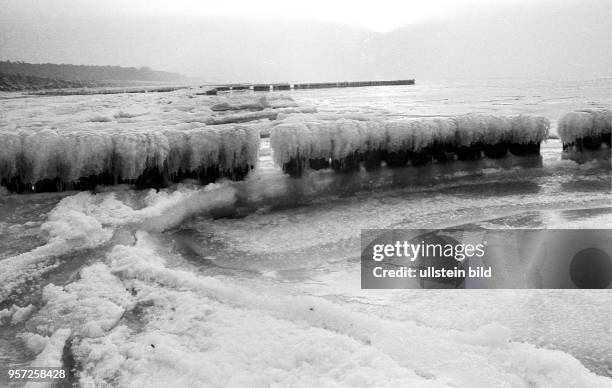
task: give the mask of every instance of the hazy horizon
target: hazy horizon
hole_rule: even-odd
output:
[[[15,61],[127,66],[132,67],[148,66],[154,69],[175,72],[210,82],[242,82],[319,81],[414,78],[421,80],[512,78],[578,79],[610,76],[612,65],[610,42],[610,2],[602,0],[552,2],[544,1],[506,0],[493,4],[478,0],[452,2],[447,0],[417,1],[399,6],[391,2],[359,3],[352,7],[318,1],[289,6],[271,0],[258,3],[259,8],[244,2],[220,5],[190,1],[168,2],[130,2],[124,6],[114,1],[103,4],[94,2],[20,1],[3,1],[4,9],[0,19],[0,59]]]

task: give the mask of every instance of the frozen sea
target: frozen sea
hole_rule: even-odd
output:
[[[93,193],[0,194],[0,278],[4,281],[0,304],[0,366],[61,365],[77,368],[72,382],[86,386],[367,386],[540,387],[557,386],[612,387],[612,292],[608,290],[360,290],[360,230],[367,228],[433,228],[456,227],[513,228],[612,228],[611,178],[609,161],[580,164],[561,159],[561,141],[553,138],[542,145],[543,167],[483,170],[426,177],[406,187],[383,179],[354,188],[354,178],[320,171],[299,179],[288,178],[273,164],[268,140],[262,139],[257,167],[244,182],[220,182],[203,187],[187,183],[162,190],[134,190],[124,186],[106,187]],[[408,117],[447,116],[468,113],[544,115],[555,125],[561,114],[575,109],[612,106],[612,79],[574,81],[500,80],[419,84],[412,86],[308,90],[285,92],[300,103],[314,106],[321,112],[349,112]],[[4,121],[19,120],[20,108],[97,101],[93,96],[38,97],[3,94],[0,99]],[[143,96],[107,95],[99,107],[129,106],[131,98],[139,98],[138,106],[147,106]]]

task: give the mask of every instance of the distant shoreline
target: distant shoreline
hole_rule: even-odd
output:
[[[184,85],[188,83],[188,78],[180,74],[153,70],[148,67],[97,66],[64,64],[15,62],[11,61],[0,61],[0,91],[32,91],[66,89],[111,87],[141,87],[145,86],[154,87],[161,85]],[[69,93],[72,94],[92,94],[89,92],[83,93]]]
[[[105,86],[102,82],[88,81],[78,81],[55,79],[19,74],[10,74],[0,73],[0,91],[17,91],[34,91],[48,89],[87,88]]]

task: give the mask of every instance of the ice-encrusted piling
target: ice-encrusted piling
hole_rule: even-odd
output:
[[[112,131],[78,130],[65,133],[52,129],[34,130],[0,131],[0,177],[2,185],[15,192],[31,192],[91,189],[100,184],[106,185],[127,183],[142,187],[160,187],[188,178],[197,179],[203,183],[213,182],[222,177],[237,180],[243,179],[256,164],[259,145],[259,134],[257,129],[243,126],[203,126],[199,128],[173,129],[130,130]]]
[[[560,118],[558,124],[558,132],[563,144],[563,158],[572,159],[578,161],[584,161],[590,159],[606,159],[610,158],[612,118],[612,112],[607,109],[587,109],[567,113]]]
[[[455,160],[472,161],[483,158],[500,159],[510,154],[521,157],[539,155],[541,142],[547,138],[550,124],[545,117],[519,115],[512,117],[479,115],[470,114],[452,118],[371,120],[356,120],[345,118],[333,120],[323,120],[314,115],[310,119],[304,117],[302,122],[288,120],[272,129],[271,144],[276,162],[288,174],[299,177],[305,169],[320,169],[330,167],[339,172],[358,171],[362,165],[368,170],[377,169],[384,162],[387,167],[424,166],[433,163],[447,163]]]

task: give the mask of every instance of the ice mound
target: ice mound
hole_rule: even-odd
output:
[[[219,116],[213,116],[205,120],[206,125],[215,125],[231,123],[241,123],[259,120],[277,120],[279,115],[288,115],[296,113],[300,114],[316,112],[316,109],[312,107],[305,107],[299,108],[294,108],[265,109],[260,111],[252,111],[235,113]]]
[[[115,119],[132,118],[146,115],[148,112],[145,107],[137,106],[132,106],[128,108],[123,108],[118,111],[113,116]]]
[[[272,129],[271,142],[275,162],[291,175],[299,175],[306,168],[317,169],[332,167],[338,171],[355,171],[362,161],[367,169],[377,168],[383,160],[389,168],[406,165],[410,161],[412,165],[427,165],[434,159],[442,163],[458,159],[463,161],[480,159],[483,154],[490,158],[502,158],[509,153],[519,156],[538,155],[541,141],[547,138],[550,122],[544,117],[522,115],[513,117],[478,115],[470,114],[451,118],[417,119],[381,119],[361,117],[361,120],[349,119],[337,114],[338,119],[313,115],[300,122],[295,118],[286,120]]]
[[[14,325],[22,322],[26,320],[34,310],[35,309],[33,305],[29,305],[21,308],[17,308],[13,315],[11,320],[11,324]]]
[[[36,330],[41,334],[51,334],[61,328],[69,328],[74,335],[93,337],[101,336],[116,325],[123,315],[131,300],[131,295],[119,279],[110,273],[110,269],[104,264],[98,263],[83,269],[80,273],[80,279],[63,287],[50,284],[44,288],[42,298],[45,305],[27,322],[26,326]]]
[[[563,143],[564,154],[563,157],[581,162],[590,159],[609,159],[610,157],[612,118],[612,112],[607,109],[596,110],[594,109],[587,109],[567,113],[559,119],[557,131]]]
[[[271,109],[279,108],[298,107],[298,105],[291,97],[283,95],[278,95],[270,94],[272,95],[256,96],[248,95],[236,96],[229,98],[225,98],[211,106],[212,111],[254,110],[263,110],[267,108],[273,108]]]
[[[36,354],[38,354],[45,348],[49,341],[49,337],[39,335],[35,333],[26,332],[18,334],[18,336],[24,343],[29,350]]]
[[[267,120],[271,121],[276,120],[280,117],[284,118],[294,114],[300,114],[315,113],[317,110],[313,107],[302,107],[289,96],[271,94],[262,96],[256,96],[248,94],[224,98],[219,102],[212,105],[211,110],[215,113],[204,121],[208,125],[216,125],[232,123],[241,123],[254,121]]]
[[[34,305],[29,305],[24,307],[20,307],[16,305],[12,305],[11,307],[6,309],[0,310],[0,324],[6,322],[11,325],[15,325],[27,319],[34,309]]]
[[[30,367],[62,367],[62,355],[65,344],[71,334],[70,329],[60,329],[52,334],[43,350],[31,364]],[[41,386],[41,383],[30,383],[31,386]],[[45,385],[50,386],[51,384]]]

